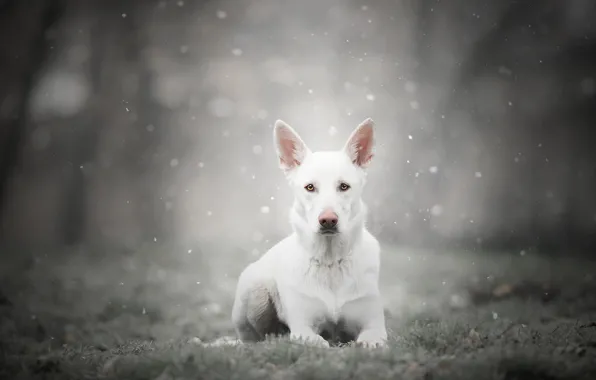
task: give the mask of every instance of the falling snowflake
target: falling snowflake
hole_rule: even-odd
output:
[[[375,95],[373,94],[367,94],[366,97],[366,99],[370,101],[374,101],[375,99]]]
[[[260,208],[260,212],[263,214],[268,214],[270,212],[270,208],[267,206],[263,206]]]
[[[430,211],[432,215],[437,216],[441,215],[443,211],[443,207],[441,205],[437,204],[433,206],[432,207]]]
[[[222,10],[218,10],[216,13],[216,14],[219,19],[225,19],[227,17],[227,13],[226,12]]]
[[[263,151],[263,148],[259,145],[255,145],[254,147],[253,145],[252,152],[256,155],[261,155]]]
[[[268,115],[268,112],[266,110],[262,109],[257,112],[257,118],[258,118],[262,120],[266,119]]]
[[[330,126],[328,132],[330,136],[333,136],[337,134],[337,132],[338,132],[336,127],[332,126]]]
[[[432,166],[429,168],[429,172],[435,174],[438,172],[438,167],[436,166]]]
[[[411,81],[407,81],[404,86],[406,92],[411,93],[412,93],[416,92],[417,88],[417,84]]]
[[[255,231],[252,236],[252,240],[255,242],[260,242],[263,238],[263,234],[258,231]]]

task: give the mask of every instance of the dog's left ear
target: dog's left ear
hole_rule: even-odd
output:
[[[370,162],[373,156],[374,138],[374,122],[370,117],[361,123],[352,133],[345,146],[344,145],[344,150],[354,164],[359,167],[366,168]]]

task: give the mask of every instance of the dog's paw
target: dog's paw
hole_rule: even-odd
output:
[[[355,343],[356,346],[367,348],[387,348],[388,346],[386,340],[380,339],[375,339],[373,340],[357,340]]]
[[[310,345],[323,347],[327,348],[331,346],[330,345],[328,341],[327,341],[319,335],[315,334],[309,335],[301,335],[293,334],[292,336],[291,334],[291,339],[307,345]]]

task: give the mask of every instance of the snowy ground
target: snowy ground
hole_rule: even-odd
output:
[[[391,349],[369,351],[354,347],[325,349],[304,347],[284,340],[246,346],[205,346],[199,342],[210,342],[233,334],[229,316],[236,276],[253,255],[237,247],[206,244],[194,247],[166,247],[155,244],[136,252],[89,250],[49,252],[39,255],[26,252],[0,258],[0,362],[0,378],[160,378],[250,379],[263,378],[287,379],[298,378],[468,378],[537,379],[596,378],[596,262],[581,258],[540,256],[532,252],[477,253],[469,252],[435,252],[385,246],[382,279],[391,338]]]

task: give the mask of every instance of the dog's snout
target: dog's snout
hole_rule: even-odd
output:
[[[322,227],[328,229],[335,228],[338,222],[338,217],[336,213],[329,209],[328,209],[324,211],[319,215],[319,222]]]

